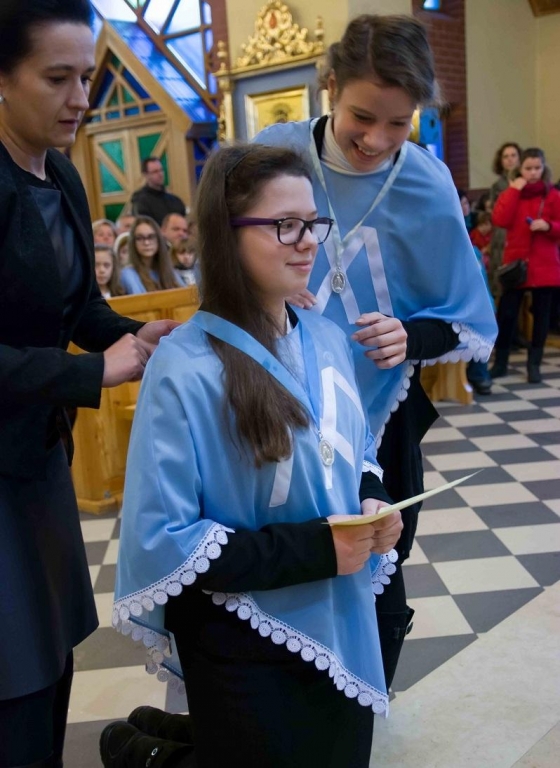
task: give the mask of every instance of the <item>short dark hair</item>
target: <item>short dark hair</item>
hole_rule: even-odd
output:
[[[340,41],[331,45],[327,53],[327,63],[320,77],[320,87],[325,89],[330,72],[334,74],[339,92],[349,81],[377,78],[385,85],[403,88],[416,104],[423,106],[433,105],[440,106],[439,91],[435,77],[434,62],[425,27],[414,18],[403,15],[373,15],[363,14],[350,21]]]
[[[34,28],[52,24],[69,23],[82,24],[91,28],[93,23],[93,11],[90,0],[0,0],[0,71],[9,74],[31,53],[33,47],[32,32]]]
[[[148,172],[148,164],[152,162],[156,162],[161,163],[161,159],[158,157],[154,156],[150,156],[142,160],[141,166],[141,170],[144,175]]]
[[[180,217],[185,219],[186,222],[187,218],[186,215],[181,213],[176,212],[172,212],[167,214],[166,214],[162,221],[161,225],[161,229],[165,229],[166,227],[174,216],[180,216]]]
[[[516,149],[519,158],[521,158],[522,150],[519,144],[515,142],[505,142],[497,149],[493,161],[492,168],[493,172],[497,175],[502,175],[504,171],[502,163],[502,155],[505,149],[509,147],[512,147]]]
[[[543,150],[536,147],[526,149],[521,153],[519,166],[521,167],[524,161],[528,159],[540,159],[543,165],[543,173],[541,178],[546,184],[550,184],[552,180],[552,175],[550,167],[547,165],[545,155]]]

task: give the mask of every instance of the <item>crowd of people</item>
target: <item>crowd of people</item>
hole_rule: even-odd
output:
[[[535,379],[542,354],[542,331],[552,287],[560,284],[556,269],[560,236],[559,192],[552,189],[541,150],[518,151],[516,179],[505,147],[499,159],[507,182],[480,202],[480,214],[462,208],[448,168],[427,151],[407,141],[415,109],[439,103],[432,54],[424,27],[412,17],[362,15],[350,21],[340,41],[330,47],[320,84],[329,94],[330,114],[320,119],[270,126],[251,143],[220,148],[206,164],[196,199],[196,238],[181,201],[165,190],[163,165],[157,157],[144,161],[145,186],[117,222],[90,220],[83,186],[72,164],[56,148],[71,146],[88,104],[89,85],[95,65],[90,0],[5,0],[0,9],[0,272],[0,520],[1,583],[18,585],[0,594],[4,670],[0,680],[0,768],[61,768],[75,646],[96,629],[97,619],[70,473],[72,438],[66,407],[98,407],[102,388],[142,379],[127,462],[113,624],[148,649],[147,670],[162,679],[180,678],[186,688],[190,715],[177,717],[144,706],[102,731],[101,756],[106,768],[146,765],[156,768],[216,768],[223,765],[277,768],[366,768],[370,763],[374,715],[387,713],[388,692],[413,612],[407,605],[402,566],[412,547],[420,504],[400,512],[382,509],[424,490],[420,442],[438,415],[419,384],[421,364],[460,359],[484,371],[497,333],[494,306],[483,275],[496,261],[495,225],[506,229],[503,263],[518,265],[523,281],[507,286],[502,267],[498,341],[511,344],[511,318],[526,287],[532,289],[535,320],[528,374]],[[180,287],[201,282],[202,309],[187,323],[139,323],[113,313],[104,298]],[[72,339],[88,352],[77,357],[65,351]],[[505,363],[499,347],[492,375]]]
[[[104,218],[93,222],[93,236],[95,247],[96,276],[99,287],[104,298],[114,296],[136,294],[194,285],[199,282],[197,259],[196,226],[184,213],[169,213],[164,218],[161,226],[149,215],[123,215],[114,223]]]

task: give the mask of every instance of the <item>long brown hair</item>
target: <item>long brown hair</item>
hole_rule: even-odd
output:
[[[435,77],[434,62],[425,27],[412,17],[401,15],[377,15],[363,14],[350,21],[340,41],[331,45],[327,51],[326,62],[319,78],[319,88],[326,88],[329,74],[334,73],[338,93],[349,81],[379,79],[384,85],[400,87],[405,90],[414,102],[421,106],[441,106],[438,86]]]
[[[134,267],[139,276],[142,283],[148,292],[181,287],[175,277],[167,245],[158,224],[150,216],[137,216],[130,232],[130,237],[128,243],[130,266]],[[154,280],[137,249],[135,239],[137,227],[141,224],[147,224],[153,229],[157,236],[158,248],[152,260],[152,269],[158,274],[158,279]]]
[[[521,157],[522,150],[519,144],[515,142],[505,142],[497,149],[494,157],[492,165],[492,169],[495,174],[499,176],[504,173],[504,169],[502,163],[502,157],[503,153],[506,148],[513,147],[517,151],[519,161]]]
[[[259,197],[265,184],[279,176],[285,175],[310,179],[310,173],[302,157],[288,149],[255,145],[223,147],[206,162],[197,196],[196,207],[201,278],[202,308],[228,320],[246,331],[277,357],[276,341],[280,330],[260,303],[254,285],[239,256],[237,236],[229,224],[230,218],[245,215]],[[238,435],[245,440],[253,454],[257,468],[265,462],[276,462],[288,457],[292,450],[292,434],[294,430],[308,425],[308,415],[302,404],[257,363],[239,350],[210,336],[210,343],[222,362],[224,369],[226,398],[235,415]]]
[[[111,257],[112,265],[112,270],[111,277],[107,284],[107,288],[111,297],[124,295],[124,290],[120,282],[120,265],[117,254],[115,253],[114,249],[107,245],[101,244],[94,245],[95,253],[101,252],[105,252]]]

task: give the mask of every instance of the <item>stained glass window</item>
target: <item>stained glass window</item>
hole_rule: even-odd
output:
[[[441,10],[442,0],[424,0],[424,1],[422,6],[424,10],[437,11]]]
[[[103,18],[113,20],[117,20],[133,22],[137,22],[137,17],[135,12],[125,0],[92,0],[93,5]],[[155,4],[159,4],[160,0]]]
[[[170,12],[174,4],[175,0],[157,0],[157,2],[152,1],[148,6],[144,14],[145,21],[158,33],[164,31],[164,27]]]
[[[205,86],[205,78],[206,72],[205,67],[204,54],[202,46],[202,41],[200,33],[196,33],[173,39],[168,41],[168,47],[194,76],[201,85]]]
[[[201,19],[200,6],[198,0],[181,0],[173,15],[172,19],[166,30],[167,35],[182,31],[188,30],[199,27],[201,23]]]

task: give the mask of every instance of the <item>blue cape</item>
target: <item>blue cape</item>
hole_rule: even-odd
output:
[[[334,213],[342,238],[346,238],[365,215],[364,221],[344,245],[341,265],[348,281],[342,294],[331,292],[330,281],[335,272],[335,240],[332,234],[319,249],[309,284],[318,301],[315,310],[332,320],[349,336],[356,331],[355,321],[361,313],[377,311],[404,321],[419,319],[438,319],[450,323],[459,336],[458,347],[440,358],[421,361],[425,363],[488,360],[497,331],[494,313],[465,226],[457,193],[447,167],[427,151],[409,142],[403,145],[396,167],[378,173],[350,175],[326,167],[318,157],[312,132],[316,119],[304,122],[273,125],[260,132],[255,140],[262,144],[286,146],[302,153],[313,167],[313,189],[319,216],[328,216]],[[353,348],[358,382],[371,429],[379,442],[390,415],[406,397],[414,361],[407,361],[389,370],[381,370],[364,355],[366,348],[354,341]]]
[[[236,529],[257,530],[272,522],[301,522],[342,512],[360,514],[359,489],[363,470],[380,474],[373,438],[367,427],[355,381],[351,350],[342,331],[321,316],[300,311],[297,328],[278,342],[282,361],[293,361],[294,376],[245,332],[238,329],[234,343],[272,369],[277,365],[287,374],[286,386],[304,401],[308,395],[322,433],[335,448],[335,462],[328,468],[322,463],[314,424],[293,434],[293,454],[285,461],[255,468],[250,452],[242,451],[232,437],[235,427],[232,414],[224,418],[223,366],[209,344],[205,329],[215,316],[200,311],[193,319],[162,340],[147,367],[140,391],[130,442],[123,507],[113,623],[120,631],[144,642],[149,650],[148,670],[163,680],[181,673],[171,638],[164,628],[164,604],[209,568]],[[371,557],[369,565],[356,574],[271,590],[240,594],[212,593],[214,603],[250,622],[252,628],[329,674],[339,690],[380,714],[388,710],[374,602],[394,571],[395,554]]]

